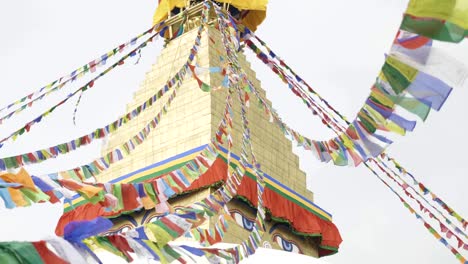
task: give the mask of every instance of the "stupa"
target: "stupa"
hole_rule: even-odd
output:
[[[292,151],[292,145],[280,129],[271,122],[261,109],[251,105],[247,114],[250,124],[252,145],[262,169],[266,174],[265,182],[266,186],[263,197],[267,213],[266,221],[267,227],[261,246],[319,257],[335,254],[341,241],[339,231],[333,223],[331,214],[313,202],[314,197],[312,192],[306,188],[306,175],[299,167],[299,159]],[[215,138],[219,123],[223,116],[227,89],[216,89],[210,92],[203,91],[195,78],[186,78],[178,89],[177,94],[155,131],[126,158],[118,162],[99,176],[98,182],[123,183],[144,182],[164,175],[195,159],[197,155],[208,147],[211,139]],[[203,3],[199,3],[187,1],[182,8],[173,7],[166,24],[171,25],[165,34],[167,42],[156,62],[146,74],[146,78],[135,93],[133,99],[127,106],[127,110],[134,109],[166,84],[186,63],[197,35]],[[238,196],[228,204],[229,214],[233,217],[228,220],[229,227],[221,242],[227,243],[239,243],[247,237],[253,226],[257,202],[257,193],[254,173],[247,171],[239,188]],[[168,201],[173,210],[191,204],[204,198],[218,189],[226,177],[228,152],[227,145],[224,141],[220,153],[211,167],[195,182],[187,189],[170,197]],[[196,61],[197,67],[201,69],[222,68],[225,63],[226,51],[214,18],[210,18],[209,26],[203,31]],[[146,111],[117,131],[111,134],[101,153],[106,153],[127,140],[137,133],[161,111],[170,94],[168,93]],[[155,210],[141,210],[112,219],[114,226],[110,233],[134,228],[149,222],[162,215]],[[240,144],[233,144],[231,165],[238,164],[241,152],[242,128],[239,103],[234,103],[233,108],[234,112],[232,141]],[[259,93],[266,99],[265,92],[241,49],[237,55],[241,66]],[[217,71],[206,70],[197,77],[214,88],[223,82],[223,76]],[[228,12],[239,11],[237,7],[218,2]],[[204,228],[212,227],[217,218],[213,216],[210,221],[204,224]],[[72,202],[76,206],[85,202],[79,197]],[[167,8],[167,3],[160,3],[160,8]],[[237,12],[245,18],[245,13]],[[71,206],[66,207],[65,211],[70,210]],[[257,18],[264,19],[257,14]]]

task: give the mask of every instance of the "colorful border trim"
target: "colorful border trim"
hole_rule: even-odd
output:
[[[142,182],[152,178],[156,178],[164,174],[174,170],[181,167],[187,162],[193,159],[204,149],[209,145],[206,144],[193,149],[179,154],[169,158],[124,175],[114,179],[109,182],[112,183],[129,183]],[[64,212],[68,212],[74,209],[74,207],[82,205],[88,203],[81,195],[75,194],[69,203],[64,205]]]
[[[282,183],[271,176],[265,173],[265,181],[266,185],[283,196],[286,196],[295,203],[306,209],[308,209],[312,212],[321,216],[327,220],[332,221],[332,214],[326,211],[314,203]],[[255,180],[254,172],[250,163],[245,175],[250,176]],[[239,164],[240,157],[231,152],[231,156],[235,159],[230,161],[236,165],[240,165]],[[221,156],[225,161],[227,157],[227,150],[221,146],[218,148],[222,151]]]
[[[179,167],[196,157],[207,146],[206,144],[179,154],[164,160],[119,177],[109,182],[114,183],[124,183],[141,182],[149,179],[150,178],[155,178]],[[266,185],[279,194],[311,212],[323,219],[328,221],[332,221],[332,215],[314,203],[272,177],[272,176],[265,174],[265,179]],[[74,207],[87,203],[81,196],[75,195],[70,203],[65,205],[64,212],[72,211]],[[239,157],[233,153],[231,161],[235,166],[239,166]],[[225,161],[227,153],[227,149],[220,147],[220,155]],[[245,174],[250,177],[255,177],[250,165]]]

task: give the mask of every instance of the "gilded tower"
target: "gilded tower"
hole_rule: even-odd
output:
[[[247,114],[250,125],[252,144],[257,159],[267,176],[265,180],[267,193],[271,205],[266,205],[267,213],[267,231],[262,239],[262,246],[319,257],[336,253],[341,239],[329,213],[313,203],[313,193],[306,189],[306,174],[300,170],[298,157],[293,153],[291,143],[277,126],[271,122],[262,109],[253,105],[248,108]],[[227,89],[214,89],[210,92],[203,91],[195,78],[185,78],[178,89],[176,96],[161,118],[157,127],[128,157],[116,163],[98,177],[100,182],[127,183],[140,182],[159,177],[179,167],[198,155],[216,135],[219,123],[223,116]],[[156,62],[146,74],[145,79],[127,107],[128,111],[143,103],[165,85],[186,63],[197,36],[197,29],[200,24],[200,3],[184,9],[185,19],[175,16],[169,19],[169,35],[178,35],[166,44]],[[255,218],[255,199],[244,190],[239,196],[228,204],[229,211],[232,217],[229,221],[229,227],[223,240],[227,243],[238,243],[247,238]],[[197,67],[202,69],[221,68],[225,62],[226,51],[215,21],[211,20],[202,33],[201,42],[195,61]],[[118,146],[136,134],[161,111],[171,93],[167,93],[149,109],[117,131],[111,134],[101,152],[106,153]],[[224,178],[209,171],[210,175],[195,188],[170,198],[168,202],[173,207],[188,205],[202,199],[217,189]],[[112,231],[132,228],[150,221],[159,215],[157,210],[147,211],[143,210],[113,220],[115,225]],[[234,103],[233,108],[234,113],[232,138],[234,159],[241,153],[242,129],[239,104]],[[241,66],[261,96],[266,99],[265,92],[241,49],[237,55]],[[213,87],[218,87],[223,81],[223,76],[217,71],[206,70],[196,77]],[[222,149],[220,155],[215,164],[226,167],[227,150]],[[184,32],[175,33],[183,22]],[[214,224],[206,223],[205,229]]]

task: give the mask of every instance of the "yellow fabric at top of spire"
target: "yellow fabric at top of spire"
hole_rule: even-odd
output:
[[[268,2],[268,0],[218,0],[218,2],[227,3],[229,3],[233,5],[239,9],[246,10],[257,10],[266,11]]]
[[[185,7],[187,1],[185,0],[163,0],[159,2],[159,3],[155,13],[153,17],[153,23],[154,25],[162,21],[167,18],[168,13],[174,8],[176,7],[180,8]]]
[[[248,27],[252,30],[256,30],[257,26],[262,23],[266,16],[266,12],[268,0],[217,0],[217,2],[228,3],[240,10],[249,10],[249,13],[242,20],[243,24]],[[155,25],[166,19],[169,12],[176,7],[180,8],[185,7],[188,1],[186,0],[160,0],[159,4],[153,17],[153,25]]]
[[[467,30],[468,28],[468,0],[411,0],[408,6],[406,13],[417,17],[430,18],[434,18],[442,20],[448,21],[461,27]]]

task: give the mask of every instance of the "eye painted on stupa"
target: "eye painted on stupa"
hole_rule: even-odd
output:
[[[180,206],[173,206],[173,209],[175,213],[184,213],[184,209],[186,209],[186,207]]]
[[[144,224],[145,224],[149,223],[154,222],[160,219],[163,215],[158,215],[154,214],[156,215],[151,215],[145,219]]]
[[[119,227],[113,228],[107,232],[103,233],[103,235],[111,235],[123,233],[128,231],[136,227],[132,224],[130,223],[126,223]]]
[[[130,224],[127,224],[123,225],[123,226],[119,228],[118,233],[122,233],[127,232],[132,229],[134,228],[134,226]]]
[[[153,212],[150,213],[144,216],[142,220],[142,225],[145,224],[157,221],[158,220],[166,214],[158,214],[153,211]],[[183,209],[186,207],[180,206],[174,206],[173,208],[175,213],[183,213]]]
[[[274,242],[276,242],[281,249],[285,251],[295,253],[302,254],[302,251],[296,242],[289,240],[285,238],[280,234],[279,233],[275,233],[272,237]]]
[[[236,223],[245,229],[249,231],[252,231],[254,226],[255,221],[252,219],[245,216],[241,211],[234,209],[230,210],[231,217],[236,221]]]

